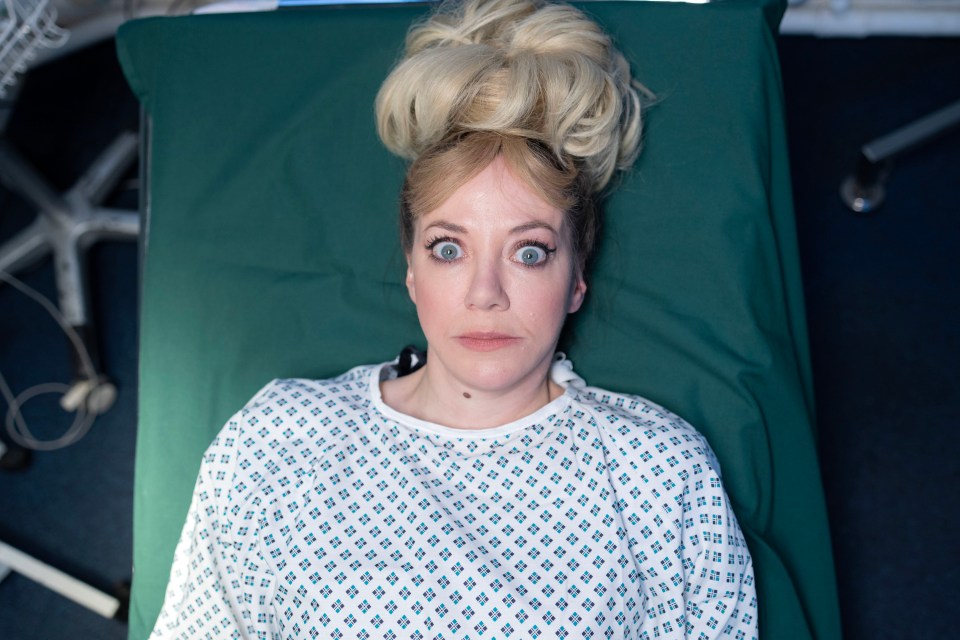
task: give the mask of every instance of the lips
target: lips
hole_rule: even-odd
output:
[[[462,346],[472,351],[485,352],[493,351],[512,346],[520,342],[520,338],[505,334],[494,332],[470,332],[456,337],[455,340]]]

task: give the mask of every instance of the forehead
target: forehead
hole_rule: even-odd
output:
[[[439,221],[469,228],[488,229],[543,223],[558,232],[564,227],[564,216],[562,211],[545,200],[523,181],[516,177],[499,155],[484,169],[451,193],[449,197],[436,208],[418,217],[418,227],[424,228]]]

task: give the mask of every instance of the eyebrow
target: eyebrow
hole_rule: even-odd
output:
[[[468,232],[465,227],[444,221],[440,220],[432,223],[427,226],[425,230],[434,227],[438,227],[453,233],[468,234]]]
[[[542,221],[535,220],[530,222],[519,225],[510,230],[512,234],[522,233],[536,229],[543,229],[551,232],[557,235],[557,231],[552,226],[547,223]]]
[[[557,235],[557,231],[552,226],[545,222],[536,220],[513,227],[510,231],[511,234],[515,234],[522,233],[536,229],[543,229],[551,232]],[[429,224],[426,229],[437,227],[453,233],[457,233],[467,235],[469,234],[468,230],[463,226],[440,220]]]

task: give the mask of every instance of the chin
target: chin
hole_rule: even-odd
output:
[[[518,362],[514,359],[485,355],[470,354],[458,360],[455,367],[452,361],[447,369],[463,383],[478,390],[492,392],[501,392],[508,391],[530,380],[531,375],[539,377],[539,362]],[[542,372],[544,377],[549,373],[549,367]]]

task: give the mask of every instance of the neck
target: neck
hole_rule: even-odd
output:
[[[533,413],[563,393],[564,389],[549,379],[549,362],[545,371],[536,374],[507,390],[488,390],[465,385],[448,374],[428,359],[424,367],[409,375],[383,384],[381,388],[384,402],[395,409],[419,419],[454,428],[469,429],[481,429],[497,427],[514,421]]]

